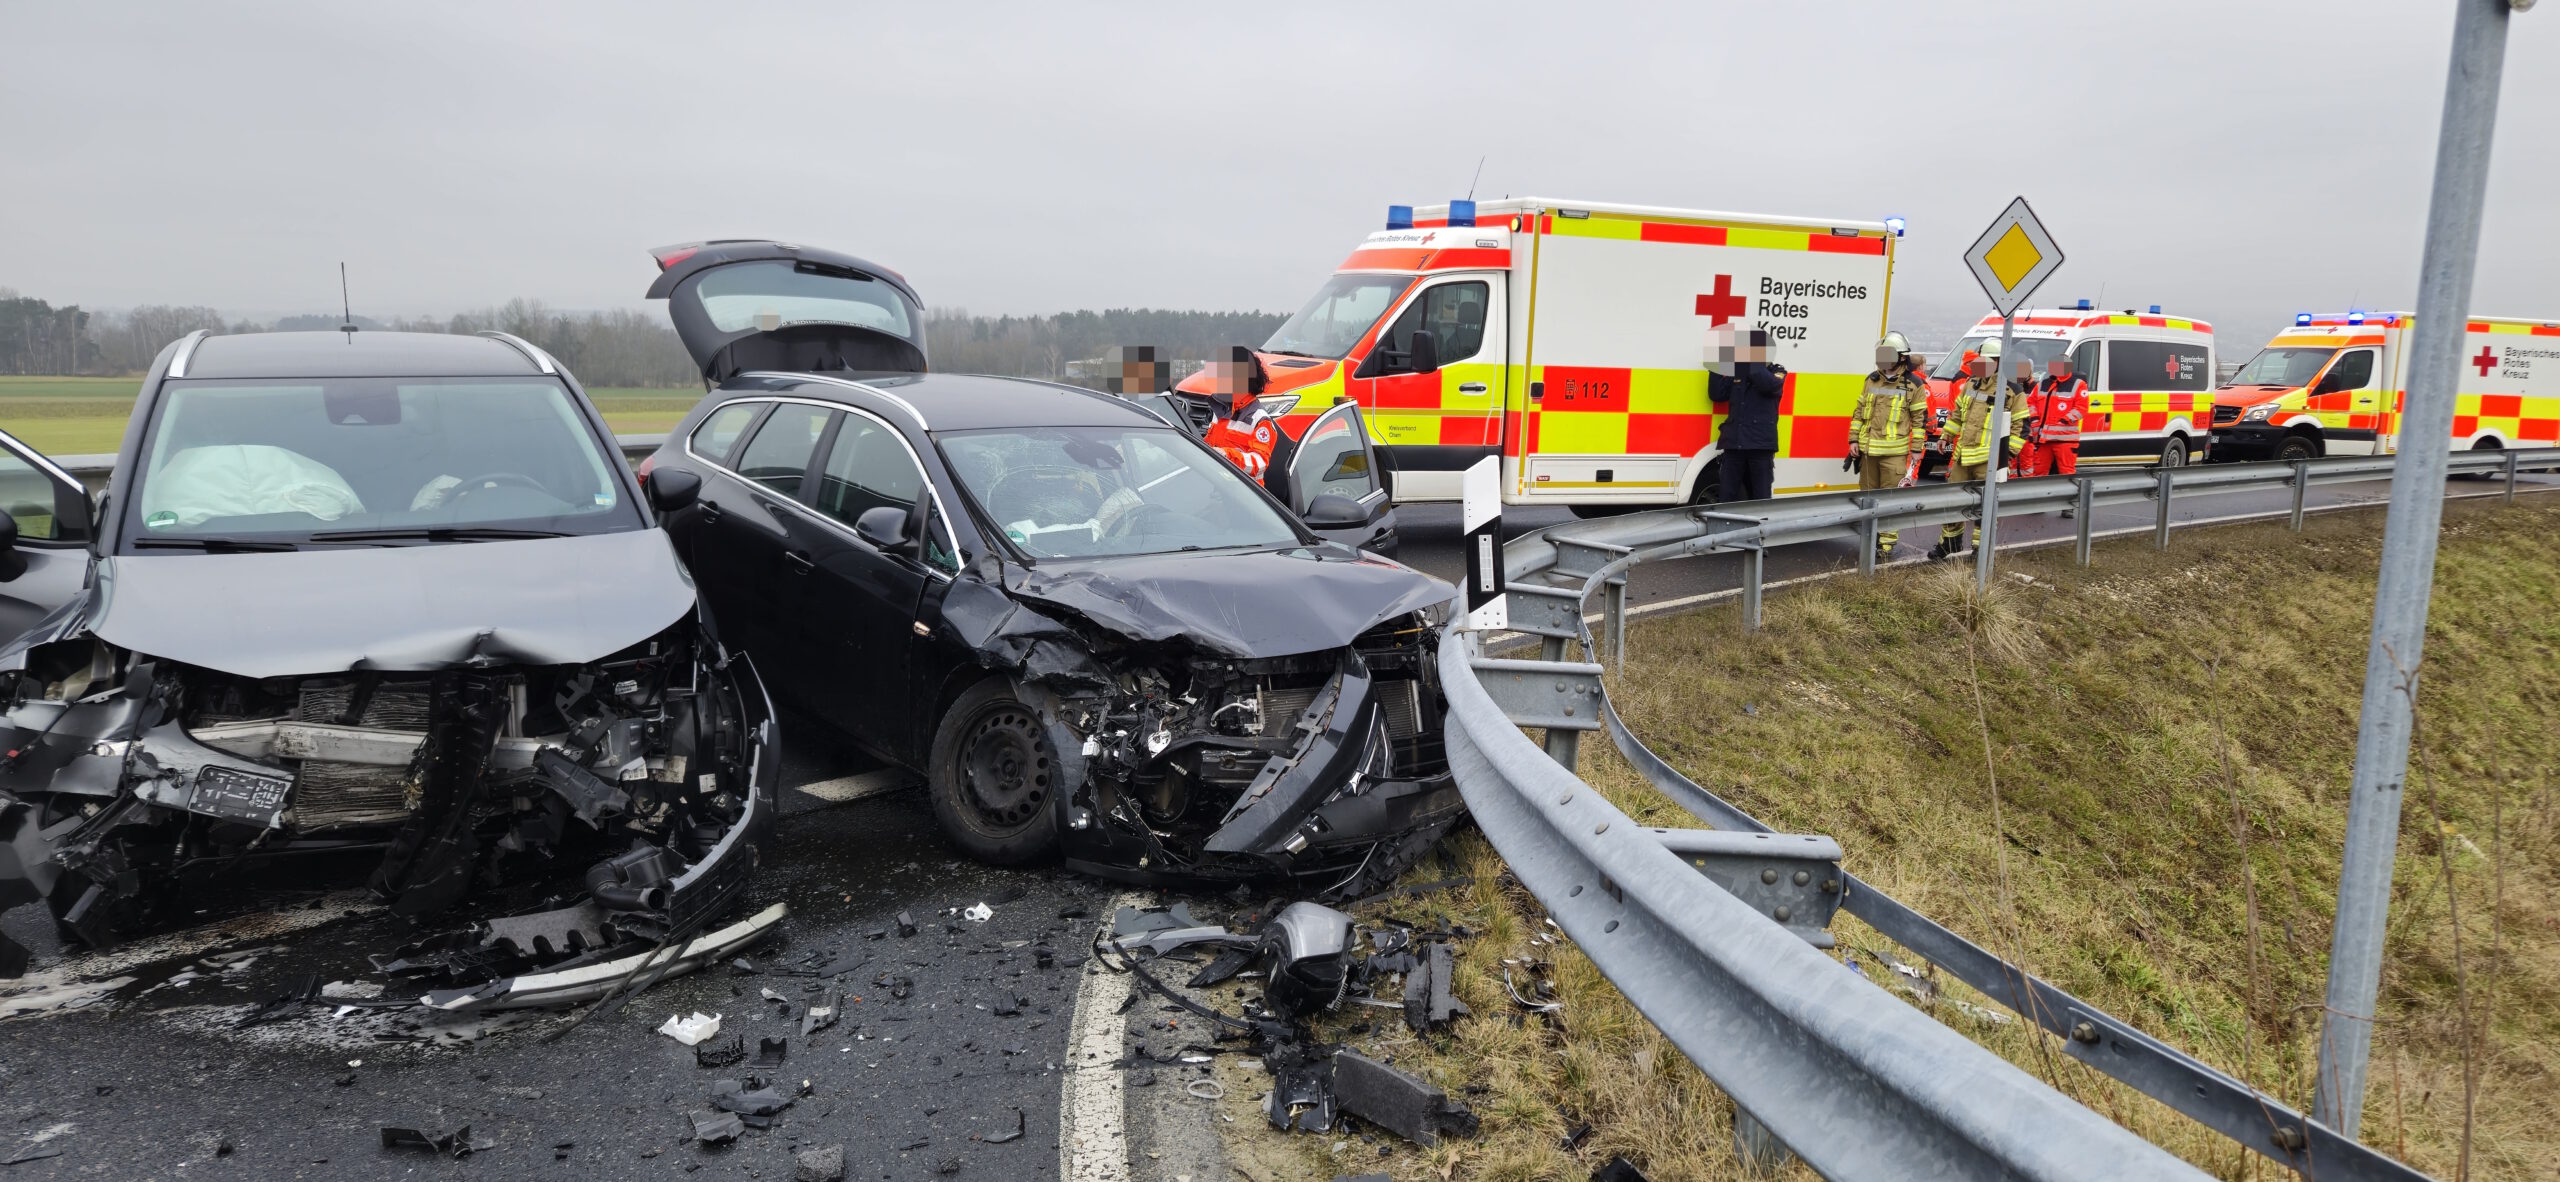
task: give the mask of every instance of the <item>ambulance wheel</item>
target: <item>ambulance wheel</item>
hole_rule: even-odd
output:
[[[1617,516],[1643,508],[1642,506],[1595,504],[1578,504],[1569,507],[1571,513],[1578,519],[1596,519]]]
[[[2274,462],[2284,463],[2317,458],[2320,450],[2315,443],[2306,436],[2295,434],[2287,436],[2277,444],[2271,457]]]
[[[1708,461],[1697,478],[1687,501],[1688,505],[1701,507],[1714,504],[1716,495],[1720,489],[1721,457]]]
[[[934,814],[950,841],[973,858],[1000,865],[1017,865],[1041,860],[1053,854],[1058,844],[1056,799],[1065,792],[1064,770],[1047,727],[1036,710],[1019,699],[1006,678],[990,678],[965,691],[946,713],[933,740],[927,790]]]
[[[2189,446],[2184,436],[2172,436],[2165,444],[2157,465],[2166,468],[2179,468],[2187,466],[2189,462]]]

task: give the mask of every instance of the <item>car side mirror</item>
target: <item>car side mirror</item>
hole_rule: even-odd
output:
[[[26,558],[17,551],[20,531],[14,516],[0,511],[0,582],[11,581],[23,574],[27,566]]]
[[[892,506],[876,506],[861,513],[855,522],[854,533],[864,542],[885,553],[900,553],[907,548],[906,526],[909,515],[908,509]]]
[[[1368,523],[1369,515],[1359,502],[1348,497],[1327,493],[1312,497],[1301,520],[1312,528],[1336,528],[1360,526]]]
[[[701,476],[689,470],[678,468],[653,468],[646,481],[646,492],[653,508],[661,515],[671,514],[691,506],[697,501],[701,486]]]
[[[1440,365],[1437,355],[1436,338],[1425,330],[1416,330],[1411,334],[1408,353],[1410,373],[1427,374],[1436,372]]]

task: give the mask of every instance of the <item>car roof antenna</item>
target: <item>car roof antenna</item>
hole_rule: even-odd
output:
[[[1486,156],[1480,155],[1479,163],[1471,180],[1466,199],[1472,201],[1474,192],[1481,177],[1481,172]]]
[[[348,341],[352,344],[352,334],[358,331],[358,326],[353,320],[351,310],[351,301],[348,295],[346,265],[342,260],[340,264],[342,293],[342,322],[338,330],[349,334]]]

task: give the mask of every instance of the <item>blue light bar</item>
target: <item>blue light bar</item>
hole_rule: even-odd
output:
[[[2152,315],[2160,315],[2162,312],[2162,306],[2157,304],[2148,305],[2148,312]]]
[[[2365,318],[2365,314],[2360,311],[2351,310],[2348,315],[2347,319],[2347,323],[2351,325],[2360,325],[2364,323]]]
[[[2305,312],[2303,313],[2298,313],[2294,320],[2295,325],[2300,326],[2309,326],[2312,322],[2312,317],[2310,313]]]
[[[1389,205],[1386,230],[1404,230],[1413,228],[1413,211],[1410,205]]]
[[[1451,227],[1472,227],[1476,225],[1476,204],[1471,200],[1454,200],[1450,202],[1447,225]]]
[[[1904,218],[1897,216],[1884,218],[1883,223],[1894,237],[1904,236],[1906,223]]]
[[[2090,299],[2083,298],[2078,300],[2076,304],[2076,310],[2080,310],[2084,311],[2091,310],[2093,306]]]

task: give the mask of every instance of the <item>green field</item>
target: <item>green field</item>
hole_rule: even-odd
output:
[[[0,376],[0,428],[45,453],[56,455],[111,453],[118,450],[141,380],[135,378],[34,377]],[[626,434],[669,431],[702,396],[694,390],[600,388],[589,391],[615,432]]]

